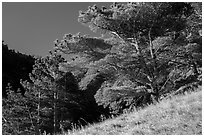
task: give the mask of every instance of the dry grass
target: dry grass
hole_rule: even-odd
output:
[[[202,133],[202,94],[201,89],[199,91],[190,94],[177,96],[171,99],[163,100],[159,103],[155,105],[151,105],[143,109],[129,113],[124,114],[118,117],[106,120],[100,123],[90,125],[79,130],[75,130],[67,132],[66,134],[79,135],[201,135]]]

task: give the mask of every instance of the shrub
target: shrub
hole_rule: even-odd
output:
[[[137,87],[138,88],[133,88],[125,86],[117,87],[106,87],[106,84],[104,84],[98,91],[95,96],[96,100],[97,103],[105,108],[109,108],[110,112],[115,115],[120,114],[127,110],[131,110],[135,108],[143,107],[154,102],[154,94],[150,92],[145,87],[141,86]]]

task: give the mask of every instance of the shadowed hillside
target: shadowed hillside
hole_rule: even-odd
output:
[[[9,82],[13,90],[17,92],[18,89],[20,89],[23,94],[24,92],[24,90],[21,84],[20,83],[20,79],[25,80],[29,80],[29,73],[31,73],[32,69],[33,64],[34,66],[34,59],[32,56],[23,54],[15,51],[16,50],[9,49],[7,45],[6,45],[3,40],[2,45],[2,83],[2,96],[4,97],[8,96],[6,94],[6,88]]]

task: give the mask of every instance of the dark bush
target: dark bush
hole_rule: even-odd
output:
[[[143,107],[154,102],[154,94],[150,92],[145,87],[141,86],[142,87],[133,88],[125,86],[117,87],[107,87],[106,88],[105,83],[102,88],[98,90],[95,96],[96,100],[97,103],[105,108],[107,108],[110,110],[111,114],[117,115],[122,113],[127,110],[131,110],[135,108]]]

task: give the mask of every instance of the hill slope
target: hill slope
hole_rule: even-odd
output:
[[[23,93],[25,92],[24,89],[20,83],[20,79],[25,80],[30,80],[29,75],[29,73],[31,73],[33,68],[32,66],[34,65],[35,61],[34,57],[30,55],[23,54],[12,49],[10,49],[9,50],[8,45],[4,44],[4,40],[2,43],[2,97],[7,97],[6,88],[8,85],[9,82],[13,89],[13,90],[17,92],[18,88],[20,88],[22,94]]]
[[[164,100],[159,103],[155,105],[151,105],[139,111],[135,111],[128,114],[128,113],[112,119],[108,119],[102,122],[97,124],[91,125],[80,130],[70,131],[65,134],[85,135],[89,134],[96,135],[119,135],[124,134],[129,135],[142,134],[149,135],[147,134],[156,135],[183,135],[181,134],[189,135],[202,134],[202,93],[200,88],[198,92],[194,92],[190,94],[176,96],[171,99]]]

